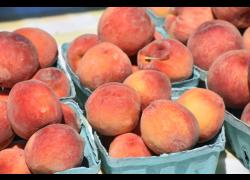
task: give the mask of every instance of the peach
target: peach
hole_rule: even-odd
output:
[[[0,60],[1,58],[0,67],[0,87],[9,88],[10,88],[15,84],[18,82],[26,80],[31,78],[37,70],[39,66],[37,53],[35,48],[31,42],[23,36],[20,35],[15,33],[9,32],[0,32]]]
[[[24,151],[23,149],[15,148],[8,148],[1,151],[0,152],[0,174],[31,174],[31,173],[26,163],[25,158]]]
[[[140,157],[144,157],[151,156],[151,154],[150,152],[144,143],[141,137],[135,134],[131,133],[127,133],[118,136],[114,139],[110,145],[109,150],[109,156],[113,157],[114,158],[123,158]]]
[[[181,95],[177,101],[179,103],[185,107],[191,112],[192,112],[198,122],[200,135],[199,136],[199,142],[203,143],[208,141],[212,139],[220,130],[222,126],[224,121],[225,107],[223,99],[217,94],[207,89],[198,88],[194,88],[192,89],[187,91],[183,94]]]
[[[41,68],[45,68],[51,66],[56,63],[58,53],[58,49],[56,40],[53,38],[54,37],[44,30],[43,30],[39,28],[28,27],[24,28],[21,28],[16,30],[15,32],[24,36],[31,41],[34,45],[38,53],[38,57],[39,63]]]
[[[74,39],[74,41],[70,43],[67,54],[68,62],[70,66],[74,73],[75,72],[79,66],[80,61],[81,59],[84,55],[88,49],[98,44],[99,42],[98,36],[94,34],[84,34]]]
[[[32,173],[46,174],[51,173],[62,171],[79,166],[82,162],[84,155],[84,141],[82,137],[71,127],[67,125],[61,124],[51,124],[39,130],[31,136],[26,145],[25,150],[25,156],[26,162]]]
[[[14,141],[7,147],[10,148],[16,148],[23,149],[23,151],[26,145],[27,141],[26,141],[22,139]]]
[[[89,97],[85,105],[86,115],[87,113],[87,118],[89,122],[96,131],[103,135],[108,136],[114,136],[130,132],[135,128],[139,120],[140,116],[141,104],[140,97],[135,90],[128,86],[121,83],[111,82],[112,83],[107,83],[97,88]]]
[[[61,103],[61,105],[63,113],[63,121],[61,121],[65,124],[70,126],[74,129],[79,133],[81,128],[81,122],[79,118],[77,116],[76,112],[68,105]]]
[[[153,70],[141,70],[132,74],[125,79],[124,83],[137,91],[141,98],[142,109],[146,108],[149,104],[155,100],[162,99],[170,99],[171,97],[171,84],[169,78],[163,73],[159,71]]]
[[[169,35],[174,38],[184,43],[186,43],[190,35],[203,23],[207,21],[213,20],[212,8],[208,7],[176,7],[174,10],[174,14],[172,14],[166,17],[165,21],[164,26]]]
[[[220,95],[223,99],[225,103],[226,107],[239,109],[244,108],[246,104],[250,101],[250,96],[248,82],[248,68],[250,61],[250,51],[244,50],[232,50],[218,57],[214,63],[213,63],[208,72],[207,80],[208,88],[213,91]]]
[[[154,26],[150,18],[146,13],[145,8],[137,7],[110,7],[105,10],[100,19],[98,25],[98,35],[101,41],[107,41],[113,43],[119,47],[129,56],[135,55],[138,51],[151,41],[153,40],[154,30]]]
[[[170,78],[171,82],[181,81],[186,79],[190,77],[192,75],[193,65],[193,58],[191,53],[187,47],[186,47],[180,42],[176,40],[172,39],[162,39],[160,40],[156,40],[152,42],[139,51],[137,61],[139,69],[152,69],[160,71],[164,73]]]
[[[250,126],[250,103],[248,103],[245,107],[241,115],[241,118],[240,119],[244,122]]]
[[[7,115],[13,129],[16,134],[24,139],[28,139],[31,135],[41,128],[49,124],[56,123],[60,123],[62,119],[62,111],[59,100],[48,86],[42,82],[35,80],[29,80],[18,83],[14,86],[10,92],[8,101],[7,106]]]
[[[243,49],[243,40],[239,31],[235,26],[230,23],[226,21],[220,20],[211,20],[213,21],[208,21],[200,25],[190,37],[188,40],[187,45],[191,51],[193,55],[195,65],[196,65],[202,69],[208,70],[217,57],[226,52],[232,50]]]
[[[155,15],[159,17],[163,17],[164,18],[168,15],[172,13],[173,9],[170,7],[149,7],[149,8],[154,14]]]
[[[7,102],[8,100],[8,98],[10,90],[6,89],[2,90],[0,90],[0,101],[4,101]]]
[[[34,79],[44,82],[47,86],[51,88],[58,98],[61,98],[66,97],[70,95],[70,82],[65,73],[61,70],[55,67],[50,67],[42,69],[41,69],[33,76],[33,80]]]
[[[250,7],[213,7],[213,12],[216,18],[228,21],[235,25],[236,27],[241,28],[246,28],[250,26]]]
[[[15,136],[15,135],[11,127],[11,125],[7,117],[7,103],[3,101],[0,101],[0,151],[8,146],[13,140]]]
[[[168,100],[156,100],[150,104],[147,108],[145,108],[142,114],[140,126],[141,126],[141,134],[142,138],[145,143],[153,152],[157,154],[168,153],[176,152],[186,150],[192,148],[197,142],[199,138],[199,128],[197,120],[191,112],[183,106],[175,102]]]
[[[123,82],[126,77],[132,73],[132,66],[130,61],[127,55],[119,48],[117,46],[107,42],[102,42],[89,49],[85,54],[81,60],[79,66],[76,73],[79,77],[80,80],[83,85],[93,90],[99,86],[105,83],[110,82]]]
[[[243,35],[244,48],[250,50],[250,27],[248,27],[245,31]]]

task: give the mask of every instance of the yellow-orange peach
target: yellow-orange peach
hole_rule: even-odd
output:
[[[81,60],[78,68],[76,73],[79,77],[80,80],[83,85],[93,90],[99,86],[105,83],[110,82],[123,82],[126,77],[132,73],[132,66],[130,61],[127,55],[117,46],[107,42],[102,42],[89,49],[86,53]]]
[[[36,173],[43,174],[53,173],[65,170],[79,166],[82,162],[84,155],[84,141],[82,137],[71,127],[67,125],[61,124],[51,124],[39,130],[31,136],[27,143],[25,147],[25,156],[26,162],[32,173]]]
[[[15,136],[15,135],[11,127],[11,125],[7,117],[7,103],[3,101],[0,101],[0,151],[8,146],[13,140]]]
[[[87,50],[95,45],[97,45],[99,42],[98,36],[94,34],[84,34],[74,39],[74,41],[70,43],[67,54],[68,62],[73,71],[76,72],[77,68],[79,67],[80,59],[83,57]]]
[[[87,113],[87,118],[89,122],[93,127],[96,131],[103,135],[109,136],[113,136],[123,134],[132,131],[136,126],[139,120],[141,105],[140,97],[135,90],[128,86],[121,83],[106,83],[95,90],[90,96],[87,101],[85,105],[86,115]]]
[[[199,26],[203,23],[207,21],[213,20],[212,8],[208,7],[175,7],[173,14],[170,15],[166,17],[165,21],[164,26],[166,30],[171,37],[176,39],[184,43],[186,43],[189,37],[196,29]]]
[[[113,43],[119,47],[129,56],[135,55],[138,51],[151,41],[153,40],[154,30],[154,26],[150,18],[146,13],[145,8],[137,7],[110,7],[105,10],[100,19],[98,25],[98,35],[101,41],[107,41]]]
[[[250,98],[248,76],[248,68],[250,61],[250,51],[244,50],[232,50],[218,57],[209,69],[207,79],[208,88],[213,91],[220,95],[224,99],[225,105],[229,108],[234,108],[239,109],[244,108],[246,104],[250,102]]]
[[[0,32],[0,60],[1,58],[0,65],[0,87],[8,88],[12,88],[15,83],[26,80],[31,78],[37,70],[39,66],[38,60],[38,56],[35,48],[31,42],[26,38],[25,37],[15,33],[9,32]]]
[[[65,73],[61,70],[55,67],[47,67],[49,68],[44,68],[39,70],[33,77],[33,79],[34,79],[44,82],[47,86],[51,88],[58,98],[61,98],[66,97],[70,95],[70,82]]]
[[[184,80],[188,78],[192,75],[193,65],[193,58],[191,53],[187,47],[186,47],[180,42],[176,40],[172,39],[162,39],[160,40],[156,40],[152,42],[139,51],[138,54],[137,61],[139,69],[151,69],[158,70],[164,73],[170,78],[171,82],[180,81]]]
[[[24,154],[24,150],[17,148],[8,148],[1,151],[0,152],[0,174],[29,174],[31,173],[26,163]]]
[[[144,143],[140,136],[137,135],[132,133],[127,133],[117,136],[111,143],[109,149],[109,155],[114,158],[123,158],[140,157],[144,157],[151,156],[151,154],[150,152]]]
[[[157,100],[152,102],[148,107],[144,109],[141,119],[141,134],[142,138],[145,143],[153,152],[157,154],[168,153],[176,152],[186,150],[192,148],[198,142],[199,136],[199,128],[198,123],[193,114],[187,109],[183,106],[175,102],[168,100]]]
[[[194,88],[192,89],[187,91],[183,94],[180,97],[177,101],[179,103],[184,106],[190,111],[191,111],[197,120],[199,125],[199,131],[200,133],[199,138],[199,142],[203,143],[208,141],[212,139],[220,130],[222,126],[224,121],[225,107],[223,99],[217,94],[207,89],[198,88]]]
[[[10,92],[9,97],[7,104],[7,115],[13,129],[16,134],[24,139],[28,139],[31,135],[41,128],[49,124],[56,123],[60,123],[62,119],[62,111],[59,100],[48,86],[42,82],[37,80],[29,80],[27,81],[19,82],[12,88]]]
[[[146,107],[152,102],[159,99],[170,99],[171,97],[171,84],[169,78],[163,73],[159,71],[153,70],[141,70],[132,74],[125,79],[124,83],[137,91],[141,98],[142,110]]]
[[[200,25],[190,37],[188,40],[187,45],[192,53],[194,60],[195,65],[196,65],[202,69],[208,70],[217,57],[228,51],[232,50],[243,49],[243,40],[241,35],[239,31],[235,26],[230,23],[226,21],[220,20],[211,20],[213,21],[208,21]]]
[[[26,28],[21,28],[16,30],[15,32],[24,36],[31,41],[34,45],[38,53],[38,57],[39,63],[41,68],[45,68],[51,66],[55,63],[57,59],[58,49],[56,40],[53,37],[53,36],[46,31],[39,28],[29,27],[24,27]]]

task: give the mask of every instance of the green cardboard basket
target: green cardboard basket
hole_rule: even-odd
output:
[[[92,132],[92,129],[88,122],[83,115],[82,111],[77,104],[77,103],[72,100],[68,99],[61,100],[61,102],[70,106],[74,109],[77,115],[81,122],[81,129],[80,134],[81,136],[84,140],[85,144],[84,153],[84,159],[82,165],[79,167],[74,168],[63,171],[58,172],[55,174],[96,174],[100,172],[100,165],[101,163],[98,156],[98,152],[97,149]]]

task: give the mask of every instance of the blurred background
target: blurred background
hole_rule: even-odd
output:
[[[57,15],[71,13],[77,13],[90,11],[103,9],[106,7],[0,7],[0,21],[8,21],[15,20],[32,17],[40,17]]]

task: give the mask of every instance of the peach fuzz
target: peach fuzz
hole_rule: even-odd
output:
[[[184,43],[186,43],[189,37],[196,29],[199,26],[203,23],[207,21],[213,20],[212,8],[208,7],[175,7],[172,14],[166,17],[164,25],[164,27],[170,36]]]
[[[234,108],[239,109],[244,108],[246,104],[250,101],[249,85],[249,81],[248,77],[249,69],[248,69],[250,61],[250,51],[244,50],[232,50],[218,57],[209,69],[207,79],[208,89],[213,91],[220,95],[223,99],[227,108]]]
[[[245,107],[241,115],[241,118],[240,119],[244,122],[250,126],[250,103],[248,103]]]
[[[80,80],[83,85],[92,90],[96,89],[99,86],[105,83],[112,82],[123,82],[126,77],[132,73],[132,66],[130,60],[126,54],[117,46],[107,42],[102,42],[89,49],[86,53],[81,60],[78,68],[76,74],[78,75]]]
[[[7,103],[3,101],[0,101],[0,151],[8,146],[13,140],[15,136],[15,135],[11,127],[11,125],[7,117]]]
[[[170,99],[171,97],[171,84],[169,78],[163,73],[159,71],[153,70],[141,70],[132,74],[125,79],[124,83],[137,91],[141,98],[142,109],[146,108],[150,103],[156,100],[161,99]]]
[[[25,150],[25,156],[26,162],[32,173],[47,174],[58,172],[73,168],[79,166],[82,162],[84,155],[84,147],[85,143],[81,136],[72,128],[70,126],[62,124],[51,124],[39,130],[31,136],[26,145]]]
[[[213,12],[216,18],[219,19],[225,20],[235,25],[236,27],[241,28],[246,28],[250,26],[250,7],[213,7]]]
[[[212,139],[220,130],[222,126],[224,121],[225,107],[223,99],[218,95],[212,91],[206,89],[198,88],[194,88],[192,89],[187,91],[183,94],[181,95],[177,101],[179,103],[188,109],[195,117],[198,122],[200,135],[199,136],[199,142],[203,143],[208,141]]]
[[[46,31],[39,28],[29,27],[25,27],[23,28],[18,29],[14,32],[24,36],[32,42],[37,50],[39,63],[41,68],[45,68],[51,66],[56,62],[58,53],[58,49],[56,40],[53,37],[53,36]]]
[[[60,123],[62,119],[62,111],[59,100],[48,86],[42,82],[35,80],[29,80],[18,83],[14,86],[10,92],[9,97],[7,104],[7,112],[8,118],[11,124],[12,128],[17,135],[27,140],[34,133],[41,128],[49,124],[56,123]]]
[[[135,90],[128,86],[121,83],[106,83],[95,90],[89,97],[85,105],[86,115],[87,113],[87,118],[89,122],[96,131],[102,135],[110,136],[114,136],[130,132],[135,128],[139,120],[140,116],[141,104],[140,97]]]
[[[144,143],[140,136],[137,135],[132,133],[127,133],[118,136],[112,141],[109,147],[109,156],[113,157],[114,158],[123,158],[142,157],[147,157],[152,155]]]
[[[110,42],[116,45],[120,48],[129,56],[135,55],[138,51],[151,41],[153,40],[154,30],[154,26],[150,18],[146,13],[145,8],[137,7],[110,7],[105,10],[100,19],[98,25],[98,35],[101,41],[105,41]]]
[[[191,53],[189,49],[186,47],[180,42],[176,40],[172,39],[162,39],[160,40],[156,40],[152,42],[139,51],[138,54],[137,61],[139,69],[152,69],[160,71],[164,73],[170,78],[171,82],[181,81],[187,79],[192,75],[193,67],[193,58]]]
[[[248,27],[245,31],[243,35],[244,48],[248,50],[250,50],[250,27]]]
[[[98,36],[94,34],[84,34],[82,35],[81,35],[76,38],[70,43],[67,53],[68,62],[70,66],[73,71],[73,72],[77,72],[76,71],[79,66],[80,61],[81,59],[89,48],[93,47],[93,46],[98,44],[99,42]]]
[[[78,119],[77,115],[73,108],[71,106],[61,103],[62,110],[63,114],[63,118],[62,123],[63,123],[70,126],[74,129],[79,133],[81,129],[81,123],[80,119]]]
[[[147,108],[145,108],[142,114],[140,126],[141,128],[141,136],[146,145],[155,153],[157,154],[177,152],[190,149],[195,146],[198,141],[199,135],[199,128],[198,123],[193,114],[187,109],[183,106],[175,102],[168,100],[156,100],[150,104]]]
[[[0,174],[31,174],[31,173],[26,163],[24,154],[24,150],[17,148],[11,149],[13,148],[9,148],[1,151],[0,152]]]
[[[3,31],[5,32],[0,32],[0,60],[1,58],[0,67],[0,86],[6,88],[11,88],[17,83],[31,78],[37,70],[39,66],[38,60],[38,56],[35,48],[31,42],[26,38],[25,37],[15,33],[9,32],[7,32]]]
[[[207,71],[217,57],[228,51],[232,50],[243,49],[243,40],[241,35],[239,31],[235,26],[230,23],[226,21],[220,20],[211,20],[213,21],[208,21],[200,25],[190,37],[187,42],[187,46],[190,50],[193,56],[195,65]]]
[[[32,79],[38,80],[44,82],[47,86],[51,88],[58,98],[61,98],[66,97],[70,95],[70,82],[68,78],[64,72],[62,70],[55,67],[47,67],[49,68],[44,68],[39,70],[33,77]]]

